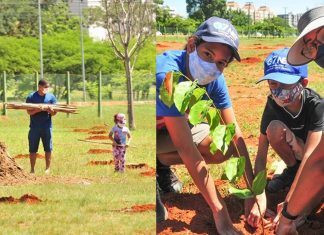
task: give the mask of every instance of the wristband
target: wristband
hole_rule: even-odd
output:
[[[297,216],[294,216],[288,213],[287,210],[287,202],[285,202],[283,207],[282,214],[284,217],[290,220],[294,220],[298,218],[298,214]]]

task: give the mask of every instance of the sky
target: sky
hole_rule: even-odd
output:
[[[286,13],[291,12],[294,14],[301,13],[303,13],[309,9],[319,6],[324,6],[324,0],[254,0],[248,1],[250,0],[233,0],[236,2],[241,6],[242,6],[247,2],[252,2],[256,8],[258,8],[263,5],[267,5],[276,15],[285,13],[285,7],[286,9]],[[184,0],[164,0],[164,5],[166,5],[170,7],[170,8],[174,10],[174,12],[182,16],[187,17],[186,8],[186,1]]]

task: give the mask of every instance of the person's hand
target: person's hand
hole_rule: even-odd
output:
[[[264,191],[262,194],[256,196],[256,200],[258,201],[253,200],[254,203],[252,207],[248,213],[248,215],[246,218],[247,223],[251,226],[255,228],[257,227],[261,220],[261,218],[264,222],[264,225],[266,225],[270,223],[270,221],[268,221],[263,218],[265,213],[267,204],[266,203],[266,196]],[[259,212],[258,204],[259,204],[260,210]],[[249,200],[251,199],[246,199],[246,201]],[[261,215],[260,213],[261,211]]]
[[[50,115],[54,115],[57,113],[51,108],[53,107],[48,106],[47,110]]]
[[[233,226],[231,219],[230,219],[226,209],[222,209],[222,210],[218,212],[213,214],[214,219],[217,230],[219,234],[230,235],[243,235],[243,233],[241,232]]]
[[[296,229],[296,225],[295,225],[294,221],[288,219],[283,216],[280,216],[276,230],[275,229],[275,234],[278,235],[298,235],[298,233]]]
[[[278,204],[277,207],[277,214],[273,221],[272,226],[273,230],[276,230],[281,214],[282,210],[283,210],[284,202],[282,202]]]

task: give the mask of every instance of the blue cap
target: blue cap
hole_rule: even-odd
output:
[[[199,26],[197,30],[194,34],[195,35],[203,39],[204,41],[209,42],[213,42],[222,43],[227,45],[231,48],[233,52],[233,56],[239,61],[241,60],[239,55],[238,53],[239,39],[238,34],[236,30],[232,24],[227,20],[222,18],[216,17],[211,17],[208,19]]]
[[[287,55],[290,48],[285,48],[278,50],[274,51],[268,56],[264,62],[264,77],[258,80],[256,83],[266,80],[273,80],[285,84],[292,84],[297,83],[300,79],[307,78],[308,74],[308,68],[307,64],[300,66],[293,66],[288,64],[287,59]]]

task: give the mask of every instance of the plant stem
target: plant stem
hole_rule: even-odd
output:
[[[262,217],[260,206],[256,198],[256,196],[255,196],[257,207],[258,205],[258,210],[260,215],[262,227],[262,234],[264,235],[265,233],[264,232],[264,228],[263,215]]]

